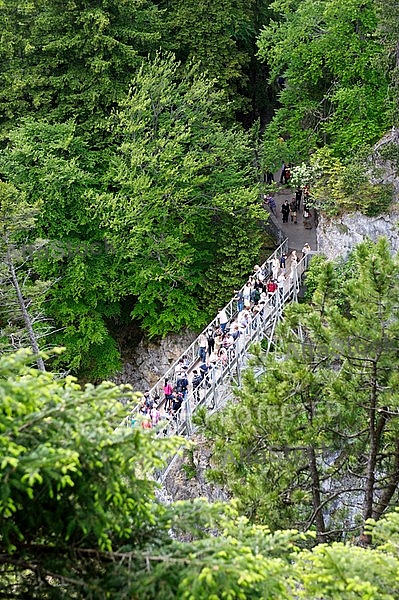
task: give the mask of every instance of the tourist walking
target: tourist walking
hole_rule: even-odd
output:
[[[202,383],[203,378],[202,377],[198,372],[198,371],[194,369],[192,373],[193,373],[192,383],[194,400],[198,403],[200,399],[200,387]]]
[[[173,388],[168,379],[166,377],[163,388],[163,389],[165,401],[165,407],[167,411],[171,406],[171,403],[173,395]]]
[[[214,350],[215,344],[214,332],[212,328],[208,328],[206,335],[207,339],[208,347],[208,352],[209,356]]]
[[[205,333],[201,333],[198,339],[198,355],[202,363],[206,361],[207,351],[208,341],[207,337]]]
[[[297,204],[297,209],[299,212],[300,208],[300,205],[302,197],[302,189],[298,186],[295,193],[295,197]]]
[[[223,334],[225,330],[228,322],[228,317],[227,317],[225,309],[224,308],[220,310],[219,311],[217,317],[219,325],[222,331]]]
[[[281,209],[282,217],[282,222],[284,223],[288,223],[288,219],[290,212],[290,206],[287,199],[282,205]]]
[[[285,281],[286,280],[284,272],[281,272],[278,278],[277,282],[279,297],[280,301],[283,300],[284,293],[284,289]]]
[[[271,262],[272,278],[273,280],[277,280],[279,270],[280,266],[280,262],[276,255],[274,256]]]
[[[294,224],[297,224],[297,205],[295,197],[293,197],[290,204],[290,210],[291,222],[294,222]]]

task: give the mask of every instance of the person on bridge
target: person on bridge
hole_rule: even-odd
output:
[[[147,412],[148,412],[152,409],[154,405],[154,401],[150,394],[150,391],[148,390],[147,389],[144,393],[144,398],[145,405],[147,408]]]
[[[176,384],[176,392],[182,394],[184,400],[186,399],[188,391],[188,387],[189,383],[186,373],[184,373],[181,377],[177,379]],[[206,357],[206,352],[205,354],[205,359]]]
[[[241,333],[237,322],[235,322],[233,327],[230,328],[231,335],[234,340],[234,342],[237,340]]]
[[[198,339],[198,355],[200,359],[201,362],[204,362],[206,360],[207,352],[208,341],[207,337],[205,333],[201,333]]]
[[[219,350],[218,355],[218,365],[223,369],[227,362],[228,356],[226,348],[221,347]]]
[[[285,280],[286,280],[284,271],[282,271],[279,276],[277,282],[278,290],[280,301],[283,299],[284,294],[284,290]]]
[[[276,281],[277,277],[275,278],[270,278],[267,283],[267,289],[268,297],[274,307],[275,303],[275,294],[278,286]]]
[[[245,332],[250,323],[250,313],[248,309],[244,309],[238,316],[237,322],[238,322],[239,329],[241,330],[241,334]]]
[[[290,260],[290,265],[291,269],[290,276],[291,279],[296,279],[297,275],[297,271],[298,259],[297,254],[295,250],[294,249],[291,253]]]
[[[271,261],[272,279],[277,280],[279,270],[280,266],[280,262],[276,255],[275,255]]]
[[[206,333],[207,340],[208,344],[208,353],[209,355],[214,351],[215,347],[215,340],[214,333],[215,333],[212,328],[213,327],[209,327]]]
[[[142,429],[146,430],[147,429],[152,429],[152,423],[151,418],[149,415],[145,415],[143,419],[142,420],[141,425]]]
[[[224,308],[220,310],[219,311],[217,317],[222,332],[223,334],[225,330],[228,322],[228,317],[227,317],[225,309]]]
[[[311,251],[311,250],[310,246],[308,242],[306,242],[303,247],[302,250],[303,257]]]
[[[209,361],[202,363],[199,367],[199,371],[201,375],[203,381],[203,385],[208,388],[211,386],[210,380],[210,373],[212,368],[209,362]]]
[[[244,299],[242,290],[236,290],[235,293],[236,294],[234,299],[237,303],[237,312],[241,312],[243,310],[244,306]]]
[[[281,209],[282,217],[282,222],[284,223],[288,223],[288,219],[290,212],[290,206],[287,199],[282,205]]]
[[[251,304],[252,285],[250,280],[248,280],[246,284],[244,286],[242,291],[243,295],[244,303],[244,308],[249,308]]]
[[[163,389],[165,401],[165,405],[166,409],[170,409],[171,403],[173,396],[173,388],[171,384],[169,382],[168,378],[165,378]]]
[[[193,373],[192,384],[193,390],[193,394],[195,402],[199,402],[200,398],[200,387],[202,383],[203,379],[196,369],[195,369],[191,372]]]
[[[161,414],[157,407],[155,405],[150,411],[149,413],[153,427],[156,427],[158,424],[161,418]]]
[[[178,392],[174,395],[172,403],[172,410],[171,412],[175,421],[177,421],[178,416],[178,412],[180,411],[183,401],[184,400],[182,392]]]
[[[182,376],[182,374],[186,371],[185,362],[183,358],[180,358],[175,368],[175,378],[177,379]]]

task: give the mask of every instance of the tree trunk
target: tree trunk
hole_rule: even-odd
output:
[[[36,363],[39,370],[44,372],[46,371],[43,359],[40,355],[40,350],[30,317],[26,307],[25,301],[23,297],[15,270],[12,258],[8,252],[7,261],[8,266],[11,276],[11,280],[17,295],[18,302],[23,318],[29,337],[32,349],[35,356]]]
[[[307,454],[308,452],[309,467],[311,479],[312,500],[315,516],[314,520],[317,530],[317,537],[319,541],[324,541],[325,528],[325,524],[321,506],[320,482],[315,452],[313,447],[308,447]]]
[[[395,445],[394,462],[391,475],[389,479],[388,483],[376,506],[373,511],[372,518],[377,520],[381,517],[384,512],[388,507],[391,501],[393,496],[398,488],[399,482],[399,439],[397,439]]]
[[[375,489],[375,474],[381,437],[387,418],[386,414],[382,413],[379,419],[377,420],[378,393],[377,388],[377,362],[374,360],[372,369],[371,388],[371,395],[369,413],[369,449],[366,473],[365,491],[364,495],[363,512],[364,521],[372,517],[373,513]],[[371,543],[371,537],[363,534],[363,538],[364,542]]]

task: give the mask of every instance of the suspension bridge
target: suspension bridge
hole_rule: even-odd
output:
[[[233,344],[229,347],[224,361],[217,361],[198,388],[194,389],[191,383],[192,371],[200,365],[199,350],[200,334],[181,356],[171,366],[149,391],[152,398],[159,398],[158,408],[163,418],[157,435],[164,436],[177,435],[188,437],[194,432],[193,416],[200,407],[204,406],[210,411],[217,411],[233,398],[235,388],[241,386],[243,372],[247,366],[251,355],[251,348],[254,343],[261,343],[266,354],[270,351],[277,324],[281,318],[286,304],[297,300],[304,274],[314,252],[306,253],[298,262],[290,260],[287,237],[268,258],[261,267],[266,279],[271,275],[271,267],[273,258],[279,259],[284,254],[288,256],[285,280],[280,284],[280,288],[267,298],[262,308],[251,315],[247,325]],[[171,417],[164,409],[163,387],[165,378],[174,383],[177,368],[183,357],[187,368],[187,377],[190,383],[186,397],[178,411]],[[224,308],[230,323],[234,320],[238,312],[236,299],[232,299]],[[121,425],[131,427],[139,418],[139,409],[137,405],[126,417]],[[202,331],[203,335],[210,329],[216,329],[219,325],[217,317]]]

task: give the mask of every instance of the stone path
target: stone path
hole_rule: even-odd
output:
[[[311,219],[312,229],[305,229],[303,222],[303,201],[301,201],[300,209],[297,213],[297,224],[292,223],[289,216],[289,222],[283,224],[282,221],[281,206],[286,199],[289,203],[295,195],[294,191],[283,185],[277,184],[276,191],[271,193],[276,203],[277,219],[278,225],[283,232],[285,237],[288,237],[289,241],[289,249],[291,250],[295,249],[299,256],[304,245],[307,241],[313,251],[317,250],[316,230],[314,222],[314,218],[313,211],[311,211],[312,217]]]

